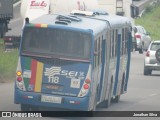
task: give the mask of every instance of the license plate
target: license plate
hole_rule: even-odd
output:
[[[63,90],[63,86],[57,85],[46,85],[44,86],[48,89],[55,90]]]
[[[53,96],[42,95],[41,98],[41,102],[55,103],[61,104],[62,100],[62,98],[61,97],[57,97]]]

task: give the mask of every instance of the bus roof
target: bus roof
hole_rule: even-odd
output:
[[[118,27],[119,25],[124,26],[124,24],[129,24],[129,22],[128,18],[119,16],[102,15],[88,16],[90,17],[82,16],[77,16],[77,17],[82,20],[80,21],[70,21],[72,22],[67,25],[59,23],[59,24],[54,23],[56,22],[56,18],[60,15],[50,14],[47,15],[44,15],[30,22],[33,24],[43,24],[52,25],[68,27],[73,28],[84,30],[92,30],[93,32],[93,34],[98,34],[99,32],[104,30],[105,29],[106,29],[111,26],[112,27],[116,27],[114,26]]]
[[[126,25],[126,26],[130,25],[131,27],[131,20],[130,22],[129,18],[123,16],[111,15],[96,15],[98,16],[93,16],[93,18],[105,21],[108,21],[110,25],[112,28],[116,27],[117,28],[118,26],[122,26],[121,27]]]

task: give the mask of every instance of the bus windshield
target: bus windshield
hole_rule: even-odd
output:
[[[66,58],[81,59],[85,59],[89,60],[91,51],[91,34],[74,31],[58,29],[44,28],[38,28],[28,27],[24,29],[24,30],[22,38],[22,46],[21,48],[22,54],[28,53],[33,54],[36,56],[37,55],[49,56],[56,57],[56,56]]]

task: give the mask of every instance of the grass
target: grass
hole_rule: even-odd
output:
[[[11,52],[5,52],[3,48],[4,48],[3,44],[3,40],[1,38],[0,41],[0,83],[3,83],[13,81],[15,80],[15,75],[17,63],[18,57],[18,50],[14,50]],[[13,3],[15,3],[19,1],[20,0],[13,0]]]
[[[18,57],[18,50],[14,50],[10,52],[5,52],[3,48],[3,41],[4,40],[0,39],[0,83],[8,82],[16,80],[15,79],[15,75],[17,63]]]
[[[147,11],[149,11],[140,18],[135,20],[135,24],[137,25],[141,25],[144,26],[144,27],[151,35],[152,40],[160,40],[160,13],[159,15],[160,7],[160,1],[155,7],[149,8],[148,9]]]

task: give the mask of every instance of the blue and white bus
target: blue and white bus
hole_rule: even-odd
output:
[[[68,109],[80,111],[95,111],[98,104],[103,102],[104,107],[109,107],[111,100],[118,102],[121,94],[125,93],[127,91],[127,87],[129,75],[130,59],[131,37],[131,24],[127,17],[91,14],[90,16],[70,15],[44,15],[31,22],[27,21],[22,33],[21,43],[19,53],[19,58],[17,68],[15,84],[15,92],[14,96],[15,100],[15,104],[21,104],[21,110],[34,110],[42,107],[57,108]]]

